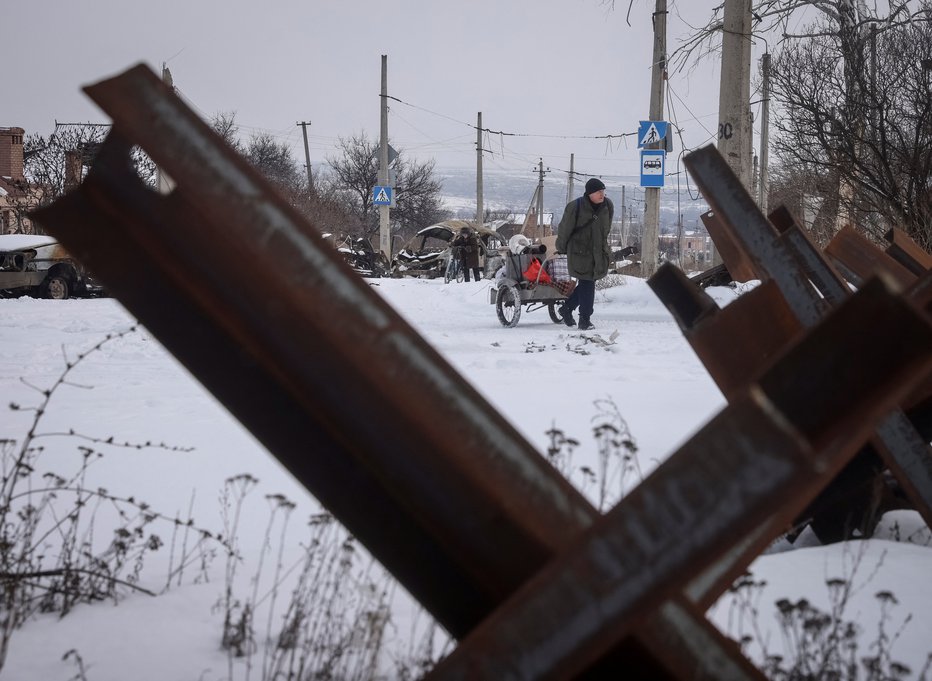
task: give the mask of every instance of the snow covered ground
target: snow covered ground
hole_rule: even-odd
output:
[[[523,315],[516,329],[502,328],[488,299],[488,282],[444,284],[441,280],[369,280],[371,285],[396,309],[543,453],[550,443],[546,432],[555,426],[581,443],[572,461],[574,482],[582,466],[594,466],[596,447],[591,428],[607,404],[617,406],[638,446],[638,463],[645,476],[724,405],[723,398],[662,305],[640,279],[624,278],[623,285],[596,292],[595,332],[606,345],[552,322],[544,309]],[[246,472],[258,478],[258,491],[243,514],[238,535],[247,564],[259,554],[269,516],[263,495],[280,493],[296,503],[302,520],[320,511],[314,499],[143,329],[113,339],[85,358],[53,396],[39,430],[133,443],[165,443],[166,447],[131,448],[94,444],[105,455],[88,470],[86,486],[145,500],[154,509],[170,516],[192,514],[198,526],[223,531],[220,492],[227,478]],[[854,588],[842,617],[862,626],[858,656],[867,656],[882,624],[891,637],[911,615],[894,643],[892,657],[919,673],[932,646],[932,537],[915,512],[900,512],[885,517],[879,539],[825,547],[803,537],[799,549],[769,553],[752,564],[753,579],[767,583],[748,592],[759,614],[753,619],[726,597],[710,611],[711,619],[736,636],[750,635],[749,653],[760,659],[762,642],[770,654],[788,650],[775,621],[774,601],[806,599],[824,611],[830,608],[829,578],[849,579]],[[249,678],[241,662],[231,666],[219,646],[222,627],[223,560],[217,560],[206,582],[183,584],[156,598],[129,592],[117,607],[110,602],[78,607],[65,617],[39,615],[14,634],[2,679],[64,681],[76,675],[75,658],[61,659],[72,648],[81,655],[88,681]],[[66,360],[88,350],[107,335],[123,332],[135,321],[114,299],[51,301],[23,298],[0,300],[0,438],[22,439],[34,415],[26,410],[8,411],[5,404],[36,405],[61,373]],[[44,437],[41,464],[52,471],[75,470],[79,455],[75,436]],[[142,576],[141,585],[159,592],[166,581],[155,560]],[[297,521],[288,535],[288,551],[298,553],[305,528]],[[407,628],[391,628],[392,646],[406,647]],[[738,295],[730,288],[710,290],[721,305]],[[889,590],[900,603],[895,606],[874,594]]]

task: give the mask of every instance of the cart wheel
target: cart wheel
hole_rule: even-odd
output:
[[[520,294],[516,286],[512,284],[505,284],[499,287],[496,302],[496,311],[498,318],[504,327],[514,328],[518,323],[521,313],[521,305]]]
[[[551,320],[556,324],[564,324],[564,319],[560,312],[560,308],[562,307],[563,303],[562,301],[558,302],[552,302],[548,303],[548,310]]]
[[[451,261],[447,266],[444,271],[444,282],[448,284],[453,277],[453,265]]]
[[[456,275],[456,279],[457,283],[461,283],[464,281],[465,269],[466,268],[461,265],[457,267]]]

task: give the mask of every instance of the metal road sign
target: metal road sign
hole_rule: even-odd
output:
[[[664,187],[665,163],[665,156],[666,152],[662,149],[642,149],[640,153],[640,159],[641,163],[640,184],[641,187]]]
[[[380,206],[384,205],[388,206],[392,205],[393,197],[393,187],[389,186],[375,186],[373,190],[373,205]]]
[[[647,145],[657,143],[667,137],[668,122],[664,121],[640,121],[638,132],[638,148],[643,148]]]

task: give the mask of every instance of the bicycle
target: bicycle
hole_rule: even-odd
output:
[[[458,254],[452,254],[447,264],[444,276],[445,284],[455,279],[459,283],[463,282],[465,274],[461,259]]]

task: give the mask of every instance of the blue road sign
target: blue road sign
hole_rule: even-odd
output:
[[[393,188],[390,186],[375,186],[373,190],[373,205],[380,206],[384,205],[389,207],[392,203]]]
[[[666,152],[662,149],[643,149],[640,153],[641,168],[640,179],[640,187],[663,187],[665,174],[665,158]]]
[[[658,143],[667,136],[668,122],[664,121],[640,121],[638,132],[638,148],[642,148],[646,145]]]

